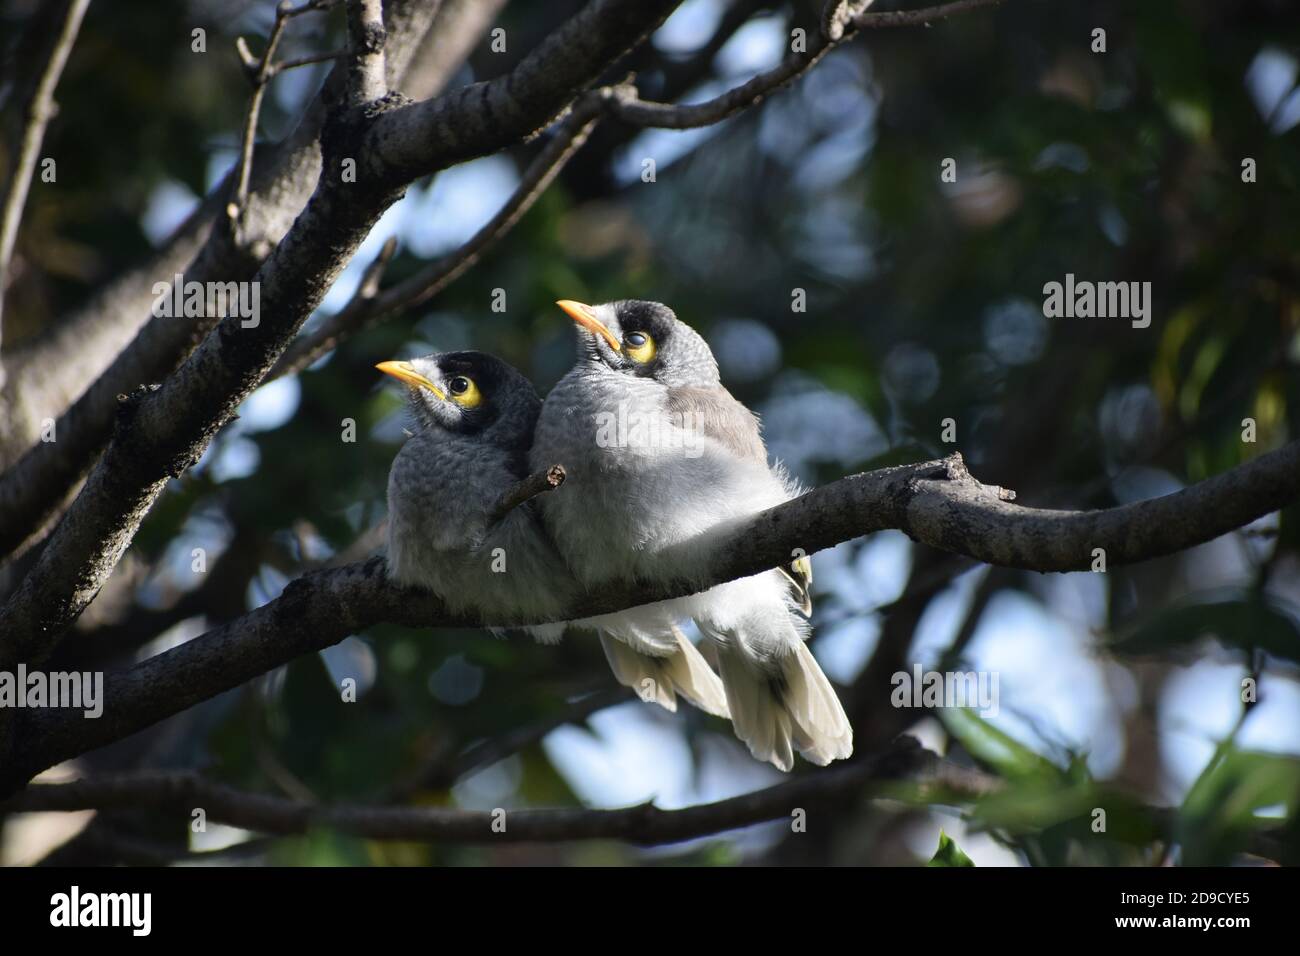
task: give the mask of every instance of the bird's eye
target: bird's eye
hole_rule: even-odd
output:
[[[656,353],[656,346],[651,336],[643,332],[631,332],[624,337],[624,350],[628,357],[637,362],[643,364],[647,363],[653,359]]]
[[[459,375],[448,380],[448,391],[453,401],[465,408],[475,408],[482,402],[482,395],[473,380],[465,376]]]

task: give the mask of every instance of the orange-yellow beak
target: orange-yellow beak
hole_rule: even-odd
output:
[[[388,361],[377,364],[375,367],[386,374],[390,375],[410,385],[425,388],[433,392],[438,399],[445,400],[445,393],[433,383],[414,369],[408,362],[400,361]]]
[[[597,319],[591,307],[583,303],[572,300],[560,300],[555,303],[579,325],[588,330],[603,337],[616,352],[622,352],[621,344],[605,325]]]

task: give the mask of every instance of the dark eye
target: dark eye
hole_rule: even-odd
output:
[[[449,381],[449,389],[454,394],[464,394],[470,387],[471,383],[465,376],[457,376]]]
[[[656,352],[655,343],[649,334],[638,331],[627,333],[624,340],[623,350],[627,357],[638,364],[645,364],[654,359]]]

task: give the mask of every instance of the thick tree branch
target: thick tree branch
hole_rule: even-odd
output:
[[[69,0],[62,28],[54,41],[47,61],[24,112],[24,123],[17,149],[12,152],[15,158],[9,174],[10,182],[0,209],[0,332],[3,328],[3,310],[8,271],[23,211],[46,128],[55,113],[54,92],[76,39],[89,0]],[[4,385],[4,366],[0,363],[0,386]]]
[[[84,305],[55,324],[49,332],[6,352],[7,377],[0,391],[0,469],[8,469],[0,473],[0,556],[9,551],[42,522],[51,509],[86,472],[90,458],[102,448],[102,441],[89,436],[87,427],[73,427],[65,413],[148,321],[153,285],[162,278],[168,280],[189,265],[207,240],[213,218],[225,208],[224,192],[219,190],[210,195],[163,244],[137,267],[127,270],[94,293]],[[43,418],[57,420],[56,443],[37,442]],[[18,487],[26,490],[28,496],[14,504],[8,504]],[[20,519],[11,533],[10,518]],[[39,452],[39,468],[30,461]],[[111,411],[104,418],[111,422]]]
[[[361,329],[383,317],[421,304],[439,293],[476,264],[484,253],[498,240],[512,229],[550,185],[568,161],[585,143],[596,122],[596,115],[604,103],[604,97],[598,92],[583,98],[575,108],[556,128],[546,145],[527,167],[517,188],[498,212],[455,252],[430,264],[402,282],[383,292],[352,303],[323,321],[320,327],[301,337],[288,348],[270,377],[301,371]]]
[[[238,790],[189,772],[158,771],[106,776],[59,784],[34,784],[1,806],[5,812],[22,812],[151,807],[188,816],[194,808],[203,808],[208,820],[269,834],[297,834],[319,826],[375,840],[415,840],[464,843],[507,843],[618,839],[642,846],[679,842],[791,816],[796,809],[822,808],[870,793],[873,787],[905,782],[919,784],[946,802],[966,802],[997,790],[1001,782],[995,777],[945,760],[904,737],[895,748],[881,755],[809,774],[757,791],[717,802],[666,811],[649,804],[614,810],[578,808],[506,811],[502,831],[498,813],[432,807],[407,807],[380,805],[318,804]]]
[[[188,282],[250,280],[259,263],[283,237],[310,194],[322,166],[319,139],[327,99],[343,87],[342,69],[336,69],[285,142],[256,150],[251,191],[239,217],[239,247],[224,224],[213,230],[213,220],[223,219],[239,170],[232,170],[158,254],[125,275],[57,328],[53,335],[10,358],[11,378],[0,394],[0,467],[26,446],[29,450],[0,476],[0,557],[14,552],[61,510],[71,488],[83,479],[107,441],[118,407],[117,396],[168,376],[215,322],[215,318],[181,321],[167,316],[150,318],[154,284],[182,273]],[[390,85],[401,82],[441,6],[434,0],[390,0],[385,11],[389,23],[386,63]],[[57,442],[33,442],[41,418],[57,418]]]
[[[705,551],[709,566],[692,566],[682,554],[683,581],[654,588],[627,586],[590,597],[563,617],[573,620],[676,597],[786,563],[795,547],[811,553],[876,530],[901,529],[920,542],[997,564],[1045,572],[1091,569],[1096,548],[1105,549],[1107,567],[1144,560],[1196,546],[1276,510],[1300,496],[1300,441],[1294,443],[1168,496],[1097,511],[1070,512],[1028,508],[1009,503],[1003,490],[982,485],[969,475],[959,454],[937,461],[888,468],[838,480],[709,536],[710,550],[691,544],[682,551]],[[124,672],[105,675],[105,713],[93,722],[59,710],[19,711],[13,739],[21,743],[0,775],[0,787],[15,787],[49,766],[135,732],[305,654],[324,648],[381,621],[417,627],[536,624],[543,622],[455,617],[430,593],[393,587],[386,579],[382,557],[364,563],[312,572],[289,583],[280,598]]]
[[[404,94],[416,100],[427,99],[445,88],[456,71],[464,64],[474,46],[495,22],[507,0],[441,0],[434,28],[426,33],[400,88]]]
[[[538,45],[508,75],[467,86],[449,94],[386,112],[369,128],[359,152],[371,159],[375,176],[406,183],[451,164],[501,149],[542,129],[612,64],[662,23],[680,0],[644,0],[637,4],[620,0],[593,0]]]
[[[541,123],[565,99],[558,88],[585,67],[582,55],[594,40],[633,41],[633,35],[609,30],[608,4],[594,3],[554,34],[505,78],[464,88],[456,94],[388,112],[375,123],[361,156],[377,159],[376,178],[407,178],[432,169],[415,155],[442,155],[444,164],[466,158],[464,140],[475,140],[480,151],[489,151]],[[0,552],[15,549],[63,499],[63,490],[81,478],[99,444],[119,392],[129,391],[135,382],[157,380],[184,351],[176,322],[154,322],[58,424],[60,436],[72,436],[55,451],[51,443],[37,443],[10,474],[0,476]],[[529,168],[540,174],[536,191],[522,190],[462,252],[432,266],[422,275],[369,302],[360,302],[331,319],[280,363],[274,374],[300,369],[337,344],[347,331],[391,310],[433,295],[471,266],[486,246],[508,229],[583,140],[590,127],[583,125],[565,150],[562,139],[553,143],[555,162]],[[863,4],[839,4],[829,18],[836,39],[814,38],[806,54],[794,54],[775,70],[705,105],[679,107],[642,102],[629,87],[617,88],[604,104],[630,122],[679,128],[715,121],[759,100],[811,66],[834,43],[849,35],[851,25],[836,18],[850,15]],[[863,20],[866,25],[908,25],[991,4],[994,0],[970,0],[911,13],[902,21],[888,13],[883,21]],[[186,278],[199,280],[239,278],[210,242]],[[295,152],[317,164],[314,140],[309,136],[308,148]],[[240,231],[247,236],[253,232],[245,222]],[[602,21],[606,27],[593,31],[591,24]]]
[[[172,321],[150,323],[126,352],[58,422],[59,444],[37,443],[10,473],[0,477],[0,553],[12,550],[37,529],[64,498],[64,491],[85,475],[93,455],[98,452],[115,408],[115,397],[144,381],[155,381],[166,375],[208,325],[186,328]],[[719,120],[759,100],[809,68],[831,45],[848,37],[855,28],[911,25],[990,5],[996,0],[966,1],[898,14],[865,14],[843,23],[836,17],[851,17],[863,4],[832,4],[827,23],[833,39],[814,37],[806,54],[794,54],[775,70],[707,104],[681,107],[643,102],[627,87],[606,105],[631,123],[682,128]],[[283,234],[304,196],[305,182],[320,168],[313,124],[308,120],[294,136],[299,145],[286,151],[294,186],[278,170],[265,188],[264,214],[253,215],[252,207],[241,212],[240,236],[258,258]],[[512,86],[521,85],[520,77],[545,74],[545,63],[525,61],[504,83],[478,84],[460,93],[465,102],[428,101],[401,111],[415,141],[393,151],[396,162],[405,159],[408,147],[422,149],[426,122],[439,139],[447,130],[444,111],[463,107],[476,95],[492,123],[477,123],[474,132],[488,136],[499,123],[495,107],[504,100],[512,102],[511,116],[525,100],[511,101]],[[397,1],[388,34],[406,40],[388,60],[389,82],[406,67],[421,25],[414,22],[423,14],[426,26],[438,5]],[[281,364],[276,373],[300,369],[339,341],[341,325],[363,324],[384,312],[356,309],[332,318],[323,329],[294,350],[292,361]],[[185,274],[194,281],[241,279],[252,273],[232,265],[231,252],[211,240]],[[481,10],[466,16],[460,4],[449,3],[449,29],[439,33],[438,50],[450,43],[457,58],[468,49],[463,39],[482,30],[487,22]],[[420,300],[434,294],[472,265],[480,248],[470,255],[454,256],[430,268]],[[30,382],[19,408],[17,395],[2,396],[13,412],[31,409],[24,419],[65,406],[66,397],[37,402]],[[483,248],[512,225],[507,219],[477,237]],[[89,374],[71,375],[64,391],[83,388]],[[377,125],[377,138],[387,139],[396,120]],[[537,193],[521,193],[517,213],[525,211]],[[404,303],[397,289],[384,303],[391,309]],[[177,266],[170,262],[156,274],[170,276]],[[446,81],[443,68],[434,75],[433,86]],[[419,78],[414,83],[421,93],[430,84]],[[60,373],[39,377],[42,383],[59,379]],[[113,311],[118,314],[131,310],[119,302]],[[547,92],[534,82],[529,91]],[[319,103],[311,116],[319,123]],[[572,154],[565,152],[557,161],[560,165]]]
[[[291,345],[272,376],[297,372],[314,362],[359,329],[383,317],[427,301],[475,264],[486,248],[510,230],[589,137],[598,113],[607,111],[630,125],[681,129],[715,124],[733,114],[756,104],[812,68],[831,49],[852,35],[855,26],[878,28],[920,24],[1002,2],[998,0],[965,0],[904,14],[856,14],[855,9],[865,4],[828,4],[826,36],[814,38],[806,52],[791,53],[778,67],[706,103],[686,107],[642,101],[634,84],[628,83],[593,91],[581,100],[557,130],[546,148],[529,167],[514,195],[462,248],[380,295],[352,305],[326,320],[320,328]]]
[[[623,53],[661,23],[678,0],[596,0],[551,35],[510,74],[425,103],[359,115],[352,109],[325,130],[321,177],[312,200],[254,277],[260,291],[261,313],[251,326],[236,314],[223,318],[180,368],[159,387],[127,404],[118,433],[53,534],[37,563],[0,612],[0,662],[43,659],[61,631],[76,618],[101,587],[169,477],[178,475],[194,462],[244,398],[260,383],[386,208],[399,198],[411,178],[501,147],[540,128]],[[350,160],[356,163],[356,179],[340,175]],[[384,122],[395,113],[411,118],[404,125]],[[409,138],[413,129],[421,135],[418,145]]]

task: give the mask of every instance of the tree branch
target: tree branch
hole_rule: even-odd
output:
[[[589,95],[558,125],[547,144],[529,165],[514,192],[498,212],[455,252],[432,263],[390,289],[361,301],[355,301],[322,322],[319,328],[299,338],[287,350],[269,377],[293,374],[307,367],[336,347],[342,341],[384,316],[414,307],[435,296],[475,265],[490,247],[513,228],[547,189],[571,157],[582,147],[596,124],[596,113],[604,100],[600,95]]]
[[[561,109],[567,93],[582,87],[579,73],[595,76],[592,43],[605,42],[601,55],[611,60],[664,19],[674,3],[664,0],[633,18],[620,20],[617,0],[592,3],[556,32],[505,78],[473,85],[455,93],[384,113],[373,125],[358,159],[374,158],[371,179],[409,179],[483,152],[490,152],[537,127]],[[15,549],[58,506],[64,490],[83,476],[115,407],[115,396],[137,382],[157,380],[184,351],[180,324],[153,322],[59,423],[60,449],[47,442],[35,445],[12,472],[0,477],[0,551]],[[829,47],[823,38],[814,41],[808,53],[708,104],[681,108],[645,103],[624,87],[605,104],[630,121],[678,127],[716,120],[754,102],[808,68]],[[538,193],[525,190],[459,254],[432,267],[421,280],[422,289],[406,283],[382,299],[385,307],[396,307],[430,297],[472,265],[480,252],[526,210]],[[346,327],[360,325],[383,312],[378,301],[356,303],[299,346],[274,374],[300,369],[337,343]],[[211,241],[186,277],[195,280],[245,278],[223,262]],[[318,286],[338,271],[334,259],[348,254],[348,242],[332,244],[312,285]],[[543,189],[570,154],[557,141],[555,165],[538,165],[538,190]],[[992,3],[982,0],[916,12],[917,22]],[[67,611],[74,615],[94,589],[72,599]],[[304,216],[314,229],[323,235],[327,224]],[[301,324],[300,308],[292,307],[288,323]],[[590,127],[582,126],[571,143],[578,147]],[[211,431],[220,424],[205,423]]]
[[[455,754],[449,749],[441,750],[425,760],[420,768],[408,778],[387,790],[385,803],[403,802],[422,790],[445,789],[471,773],[492,765],[540,741],[559,727],[582,723],[599,711],[637,699],[627,687],[619,686],[595,690],[569,704],[557,714],[513,729],[501,735],[481,740]]]
[[[10,183],[0,210],[0,333],[3,328],[3,310],[8,271],[23,211],[46,127],[56,112],[54,92],[76,39],[89,0],[69,0],[62,28],[53,43],[49,57],[24,112],[24,123],[10,176]],[[0,363],[0,386],[4,385],[4,366]]]
[[[240,249],[227,228],[211,226],[225,211],[239,171],[229,173],[162,251],[122,278],[63,324],[50,337],[11,359],[13,375],[0,394],[0,464],[7,464],[15,450],[29,449],[0,476],[0,555],[9,554],[60,511],[70,489],[84,478],[108,439],[118,407],[117,396],[168,376],[215,323],[215,317],[179,322],[169,317],[150,317],[154,283],[182,272],[188,282],[251,280],[258,264],[286,233],[311,192],[321,168],[320,135],[327,100],[342,83],[342,69],[336,68],[293,132],[279,145],[256,148],[251,192],[240,216]],[[390,27],[385,59],[391,83],[404,77],[440,6],[429,0],[390,0],[386,10]],[[33,442],[40,419],[57,417],[57,442]],[[13,434],[3,435],[7,418]]]
[[[566,471],[562,465],[557,464],[531,474],[506,491],[499,500],[489,518],[489,527],[496,524],[517,507],[542,494],[559,488],[566,480]]]
[[[398,198],[412,178],[497,149],[538,129],[629,48],[659,25],[679,0],[595,0],[547,38],[507,76],[413,106],[397,106],[360,117],[352,110],[335,133],[324,137],[322,173],[314,197],[254,277],[262,300],[259,319],[250,326],[235,314],[222,319],[176,372],[157,389],[137,396],[120,416],[117,434],[51,537],[36,564],[0,612],[0,662],[43,659],[60,633],[92,601],[170,476],[179,475],[196,460],[239,405],[263,379],[381,215]],[[356,161],[356,181],[338,175],[347,160]],[[407,118],[401,122],[385,122],[396,114]]]
[[[297,372],[314,362],[356,331],[387,315],[418,305],[432,297],[473,266],[486,248],[510,230],[589,137],[597,112],[606,111],[631,125],[681,129],[714,124],[758,102],[806,72],[837,44],[853,36],[852,26],[882,27],[915,25],[1002,2],[998,0],[963,0],[959,2],[902,14],[854,14],[864,4],[827,4],[826,36],[815,40],[806,53],[793,53],[776,68],[702,105],[678,106],[643,101],[631,82],[588,93],[559,127],[547,147],[530,166],[517,191],[496,215],[458,251],[382,294],[341,311],[289,348],[271,377]]]
[[[254,60],[242,35],[236,41],[236,49],[253,83],[253,90],[245,115],[241,139],[241,149],[234,195],[226,214],[237,225],[247,204],[252,169],[254,145],[262,101],[268,84],[273,75],[273,58],[288,21],[297,11],[282,0],[277,6],[274,22],[260,61]]]
[[[969,475],[959,454],[937,461],[893,467],[840,479],[708,536],[708,549],[687,541],[675,559],[683,579],[657,587],[612,587],[581,602],[562,617],[574,620],[677,597],[778,566],[798,547],[809,554],[869,532],[900,529],[918,541],[995,564],[1041,571],[1086,570],[1093,565],[1095,548],[1105,549],[1107,567],[1150,559],[1203,543],[1287,505],[1300,494],[1300,442],[1294,442],[1222,474],[1163,497],[1098,511],[1058,511],[1023,507],[1006,502],[1004,490],[982,485]],[[394,587],[386,579],[382,557],[362,563],[312,572],[290,582],[278,598],[245,615],[122,672],[105,675],[105,713],[93,722],[57,709],[14,711],[16,750],[0,774],[0,788],[17,786],[47,767],[140,730],[309,652],[314,652],[381,622],[424,627],[512,626],[545,622],[455,617],[431,593]],[[705,567],[693,562],[690,552],[703,552]]]
[[[193,335],[207,333],[210,322],[190,328],[166,321],[148,323],[138,337],[58,422],[59,443],[36,443],[11,471],[0,477],[0,553],[14,550],[47,520],[72,485],[83,478],[104,440],[116,406],[115,396],[168,374],[192,344]],[[429,144],[439,143],[452,154],[461,153],[460,133],[489,140],[502,131],[502,118],[518,121],[521,108],[531,109],[555,92],[552,85],[568,75],[547,68],[546,55],[580,64],[566,47],[585,53],[590,37],[577,28],[557,32],[546,52],[537,50],[506,78],[466,88],[457,94],[389,112],[373,133],[381,148],[393,132],[402,132],[391,144],[390,165],[400,166],[419,153],[437,153]],[[828,48],[825,38],[814,39],[807,55],[795,55],[775,70],[707,104],[683,107],[643,102],[632,91],[624,89],[610,106],[630,123],[681,128],[719,120],[758,101],[811,66]],[[257,256],[283,235],[302,198],[305,180],[320,168],[311,118],[294,134],[299,145],[287,151],[288,175],[275,171],[266,187],[267,205],[256,226],[245,220],[239,232]],[[298,370],[334,346],[345,333],[330,331],[345,325],[362,324],[383,313],[358,309],[330,320],[318,336],[313,334],[275,374]],[[863,27],[917,24],[993,4],[996,0],[966,0],[903,14],[868,14],[858,19]],[[231,254],[211,239],[185,274],[192,281],[246,279],[250,274],[231,264]],[[411,37],[424,34],[404,11],[408,5],[431,21],[438,5],[409,2],[399,6],[390,35],[405,39],[396,56],[388,56],[388,74],[404,68],[417,42]],[[418,302],[442,289],[475,262],[476,253],[431,266]],[[460,16],[460,6],[452,3],[448,17],[457,41],[467,33],[479,33],[487,21],[480,14]],[[483,248],[513,224],[506,221],[479,236]],[[594,3],[574,21],[588,15],[593,23],[604,16]],[[67,387],[81,389],[89,375],[71,375]],[[830,5],[837,13],[849,14],[862,4]],[[535,195],[524,193],[517,212],[525,212]],[[455,118],[459,111],[477,120],[469,125]],[[849,25],[840,23],[836,37],[847,38]],[[0,395],[14,409],[19,396]],[[458,58],[468,48],[458,42],[453,45]],[[404,304],[395,296],[386,301],[395,308]],[[434,76],[433,86],[445,80],[445,71]],[[287,177],[295,175],[297,185],[286,189]],[[113,311],[119,314],[130,309],[119,302]],[[420,172],[431,171],[427,162],[418,162]],[[137,296],[150,286],[132,286]],[[22,407],[37,407],[24,395]],[[160,273],[170,275],[175,269],[170,265]]]
[[[678,129],[687,129],[712,125],[756,104],[787,85],[817,64],[827,53],[855,36],[857,30],[920,25],[962,13],[997,5],[1004,0],[959,0],[953,3],[907,12],[853,14],[854,4],[828,3],[822,35],[808,39],[804,50],[790,52],[780,65],[702,104],[675,105],[642,100],[633,87],[621,87],[612,104],[614,114],[623,121],[636,126]]]
[[[350,43],[348,66],[348,99],[351,106],[361,107],[379,100],[387,94],[384,47],[386,42],[381,0],[347,0],[347,20]]]
[[[1005,0],[953,0],[955,1],[912,11],[878,12],[868,12],[857,14],[851,18],[852,25],[858,29],[876,29],[917,26],[927,26],[936,21],[947,19],[952,16],[998,5]]]
[[[618,839],[639,845],[674,843],[789,817],[794,810],[824,807],[852,799],[869,786],[911,782],[936,791],[938,798],[962,803],[993,792],[1002,785],[997,777],[944,760],[909,738],[901,738],[894,748],[880,755],[795,778],[762,790],[712,803],[666,811],[649,804],[614,810],[578,808],[505,811],[503,831],[497,813],[442,808],[352,804],[318,804],[238,790],[191,772],[155,771],[93,777],[67,783],[32,785],[0,807],[5,813],[149,807],[187,815],[201,807],[209,820],[268,834],[296,834],[321,826],[374,840],[415,840],[476,844]]]
[[[434,27],[426,33],[401,86],[402,92],[416,100],[426,99],[444,89],[456,71],[466,61],[474,46],[488,32],[507,0],[442,0]]]
[[[452,164],[501,149],[540,130],[570,105],[575,97],[665,20],[681,0],[593,0],[547,37],[506,76],[465,86],[444,96],[396,108],[381,115],[367,131],[358,152],[372,159],[375,176],[407,183]]]
[[[484,251],[516,224],[590,136],[599,113],[608,112],[632,125],[677,128],[712,124],[759,101],[813,66],[835,44],[821,41],[809,54],[795,54],[774,70],[704,105],[686,107],[670,106],[641,100],[634,85],[627,83],[594,90],[582,98],[556,130],[546,147],[529,166],[518,188],[500,211],[457,251],[374,298],[353,304],[322,323],[321,327],[294,343],[287,351],[271,377],[297,372],[307,367],[351,335],[380,318],[419,305],[441,291],[476,263]],[[979,5],[985,5],[992,0],[980,0]]]

